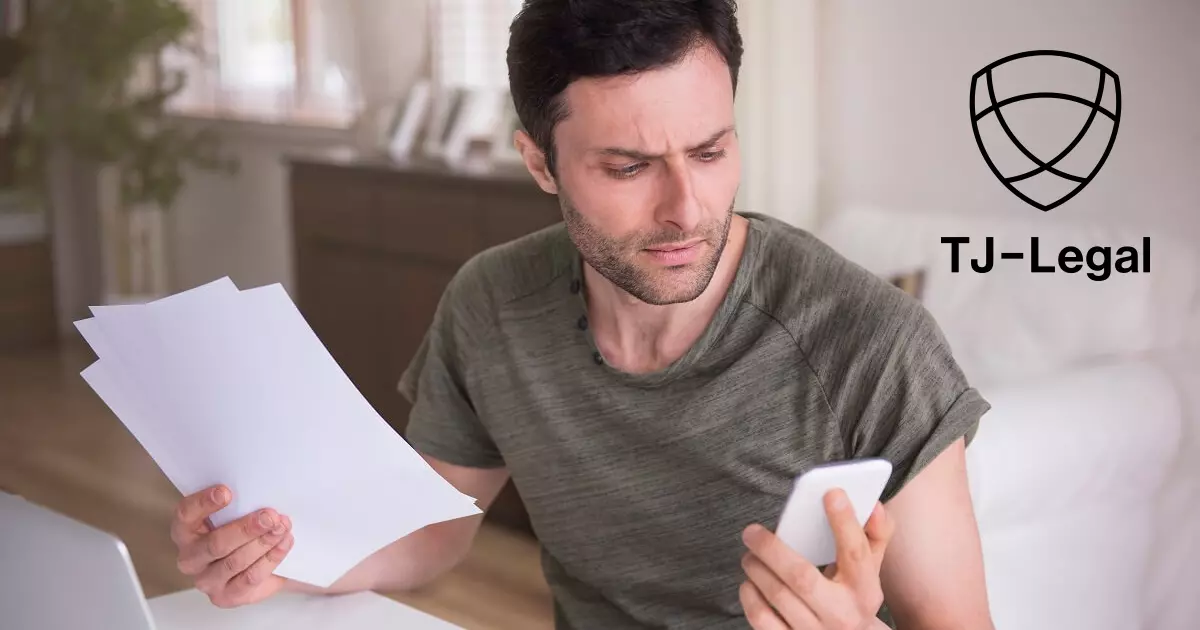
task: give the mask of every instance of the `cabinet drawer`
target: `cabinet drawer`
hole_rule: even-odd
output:
[[[419,261],[456,267],[462,264],[485,247],[481,217],[482,198],[471,189],[451,189],[421,185],[409,186],[395,185],[380,190],[378,199],[379,233],[380,245],[385,250]]]
[[[290,190],[295,234],[302,240],[313,239],[364,245],[374,244],[378,237],[377,202],[370,177],[345,169],[323,168],[298,165],[292,173]]]
[[[563,219],[556,195],[547,194],[532,185],[528,189],[508,188],[498,192],[487,201],[484,216],[486,239],[489,244],[504,243],[521,237],[559,222]]]

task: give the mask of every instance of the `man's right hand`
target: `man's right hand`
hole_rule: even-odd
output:
[[[232,501],[232,493],[226,486],[218,485],[186,497],[178,504],[171,528],[171,536],[179,550],[178,567],[181,572],[192,577],[196,588],[207,595],[215,606],[227,608],[255,603],[270,597],[281,589],[286,581],[273,573],[293,546],[290,519],[271,509],[258,510],[218,528],[213,528],[209,517]]]

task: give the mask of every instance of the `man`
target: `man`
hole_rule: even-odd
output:
[[[732,0],[529,0],[513,24],[508,59],[513,98],[525,129],[515,140],[537,185],[560,200],[565,222],[476,256],[453,279],[399,389],[414,403],[406,437],[449,482],[487,507],[511,475],[544,549],[543,566],[554,593],[557,628],[577,630],[639,628],[867,629],[883,626],[876,616],[884,602],[901,629],[991,629],[977,532],[965,477],[964,450],[988,404],[965,380],[937,326],[917,301],[846,260],[807,233],[764,216],[731,210],[741,175],[733,102],[742,51]],[[174,529],[182,569],[220,606],[252,604],[283,588],[314,590],[270,574],[291,546],[289,519],[268,509],[212,532],[203,519],[231,498],[224,487],[184,499]],[[832,493],[826,506],[838,532],[838,561],[821,571],[770,534],[795,476],[820,463],[881,456],[894,463],[893,477],[865,529]],[[410,589],[429,582],[464,558],[481,519],[476,517],[432,525],[392,544],[349,572],[329,592]]]

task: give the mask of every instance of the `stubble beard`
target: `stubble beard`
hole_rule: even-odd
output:
[[[704,293],[713,278],[728,240],[733,213],[732,203],[721,223],[712,222],[689,234],[678,230],[666,229],[619,238],[610,237],[591,225],[560,189],[559,199],[568,233],[585,262],[617,287],[642,302],[659,306],[692,301]],[[686,241],[697,237],[705,239],[710,247],[707,258],[687,265],[651,269],[637,263],[636,259],[643,250],[658,245]]]

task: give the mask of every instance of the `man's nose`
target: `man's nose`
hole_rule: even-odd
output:
[[[702,207],[696,195],[696,191],[690,171],[684,166],[672,164],[664,178],[662,198],[659,204],[656,218],[658,222],[671,225],[685,234],[691,234],[702,222]]]

